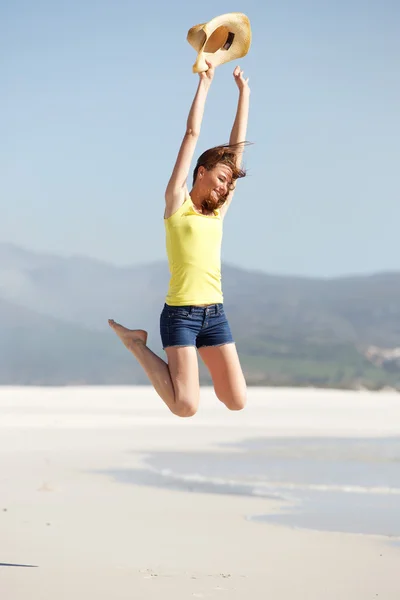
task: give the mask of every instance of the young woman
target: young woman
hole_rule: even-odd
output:
[[[217,397],[231,410],[241,410],[246,404],[246,385],[236,349],[224,310],[221,283],[221,255],[222,221],[232,200],[236,180],[246,175],[240,167],[247,128],[250,89],[241,69],[236,67],[233,74],[239,93],[237,110],[228,145],[212,148],[203,153],[198,160],[193,175],[193,186],[189,193],[187,182],[190,166],[198,139],[207,95],[214,76],[214,67],[208,62],[208,70],[200,74],[198,87],[188,117],[186,130],[171,177],[166,188],[164,217],[167,252],[171,275],[168,293],[160,319],[161,338],[168,360],[167,364],[147,346],[147,333],[142,330],[130,330],[112,320],[108,322],[121,340],[142,366],[158,394],[175,416],[188,417],[196,413],[199,402],[199,380],[197,350],[210,372]]]

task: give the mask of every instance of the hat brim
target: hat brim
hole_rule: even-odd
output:
[[[188,31],[187,40],[198,53],[197,59],[193,66],[193,73],[205,72],[208,68],[206,60],[212,62],[214,67],[242,57],[248,53],[251,43],[251,31],[250,22],[247,16],[242,13],[227,13],[213,19],[207,23],[194,26]]]

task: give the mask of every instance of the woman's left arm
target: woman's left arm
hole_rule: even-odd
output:
[[[241,165],[244,147],[244,143],[246,139],[249,109],[250,89],[248,84],[249,78],[244,79],[242,71],[238,65],[233,72],[234,78],[239,90],[239,96],[236,114],[229,141],[231,145],[239,144],[236,155],[236,164],[239,169]],[[221,208],[221,214],[224,216],[233,197],[234,191],[233,189],[228,196],[226,201]]]

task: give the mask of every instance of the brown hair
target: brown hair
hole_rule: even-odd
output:
[[[227,144],[214,147],[207,150],[198,158],[193,174],[193,186],[196,180],[199,167],[203,166],[206,170],[210,171],[219,163],[226,165],[232,170],[232,183],[230,187],[230,190],[234,189],[234,182],[238,179],[246,176],[246,171],[238,167],[236,163],[236,159],[238,152],[242,152],[244,145],[248,145],[248,142],[241,142],[236,144]],[[226,199],[221,197],[218,208],[223,205]]]

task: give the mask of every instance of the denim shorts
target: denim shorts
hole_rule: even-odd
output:
[[[231,332],[222,304],[213,304],[205,307],[197,306],[170,306],[165,304],[160,316],[160,330],[163,348],[175,346],[175,347],[194,346],[198,348],[209,346],[220,346],[234,341]]]

